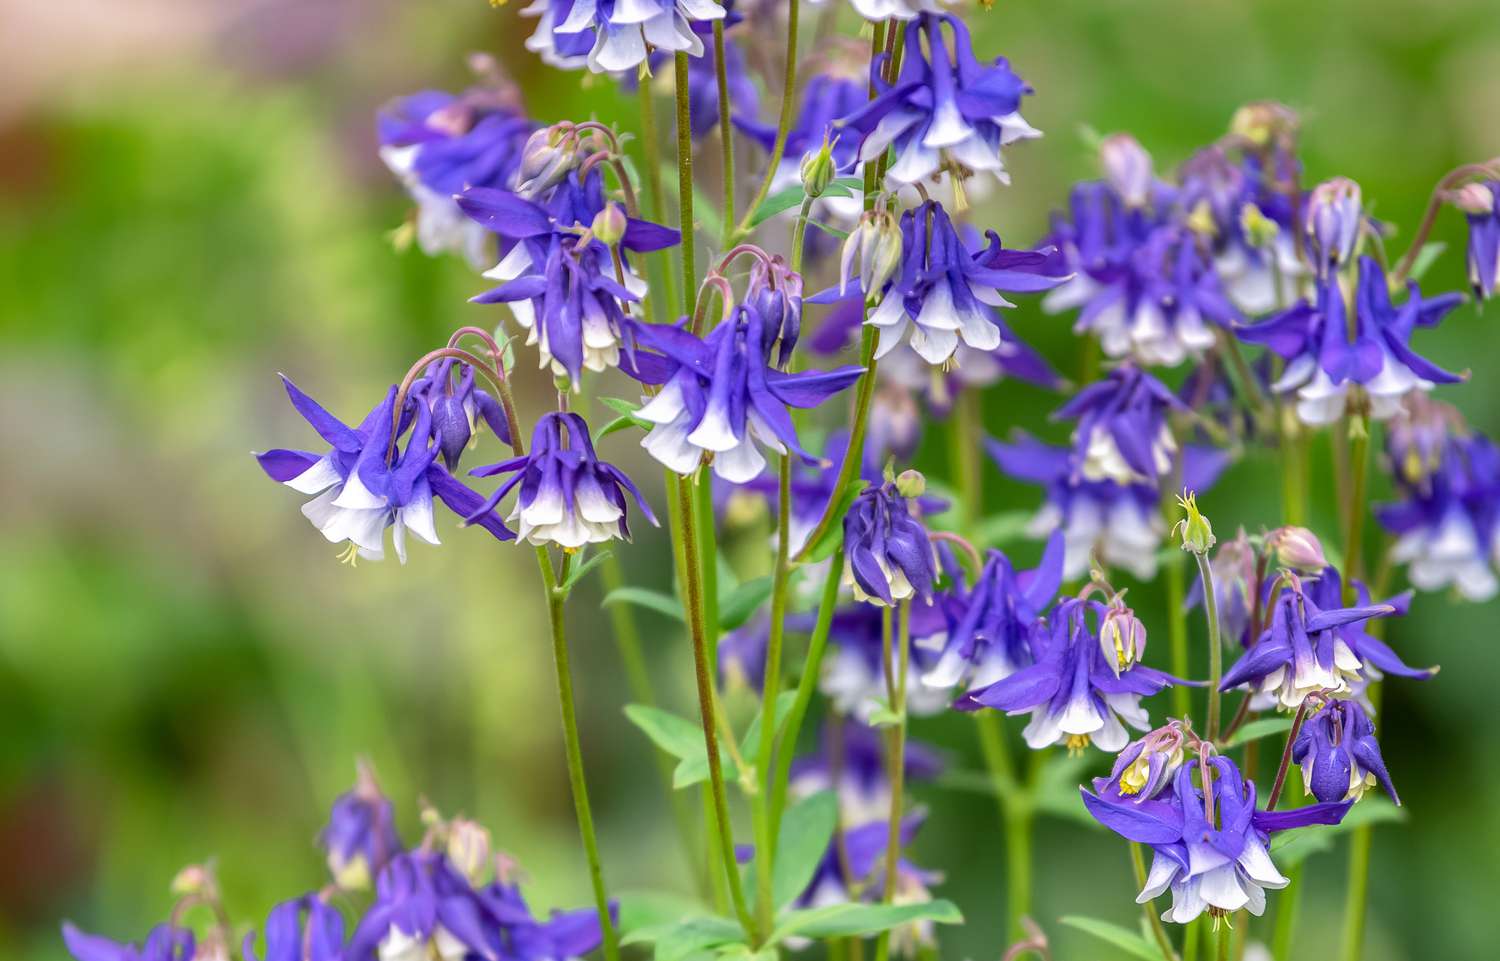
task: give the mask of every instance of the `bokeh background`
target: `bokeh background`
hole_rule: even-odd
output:
[[[417,545],[410,562],[343,567],[297,512],[299,498],[262,477],[248,451],[307,439],[274,378],[280,370],[350,418],[454,325],[497,319],[464,301],[480,284],[460,262],[391,248],[407,203],[373,153],[372,113],[384,99],[423,87],[463,85],[467,52],[491,51],[515,76],[535,117],[634,121],[634,107],[607,82],[546,71],[521,45],[530,24],[478,1],[406,3],[384,0],[0,0],[0,825],[0,956],[41,961],[62,958],[58,920],[137,938],[169,909],[168,881],[182,864],[214,857],[235,916],[255,921],[276,901],[322,883],[314,837],[330,800],[351,782],[356,754],[372,758],[413,837],[418,797],[483,820],[526,870],[537,907],[583,905],[588,893],[563,766],[543,618],[530,555],[445,524],[442,550]],[[1094,170],[1083,128],[1134,131],[1167,169],[1222,131],[1236,104],[1271,97],[1302,110],[1308,180],[1342,172],[1361,181],[1379,216],[1411,228],[1435,179],[1456,163],[1500,153],[1500,21],[1490,0],[1132,0],[1007,0],[969,14],[980,54],[1005,53],[1038,90],[1025,112],[1048,136],[1012,152],[1015,185],[987,199],[977,218],[1016,244],[1034,239],[1071,182]],[[1500,841],[1495,608],[1425,595],[1391,636],[1410,661],[1445,666],[1434,682],[1388,684],[1381,736],[1410,817],[1376,834],[1368,958],[1493,958]],[[624,721],[620,664],[591,584],[573,601],[574,646],[589,771],[610,879],[620,890],[688,885],[647,741]],[[971,921],[944,934],[945,958],[998,957],[1003,852],[989,799],[931,787],[919,793],[933,815],[917,849]],[[1102,958],[1101,946],[1054,924],[1066,912],[1136,923],[1125,851],[1114,839],[1063,821],[1040,824],[1037,909],[1060,958]],[[1500,427],[1493,318],[1467,305],[1418,347],[1443,365],[1474,370],[1471,384],[1442,392],[1484,430]],[[1274,464],[1252,456],[1203,502],[1221,532],[1277,520]],[[1298,957],[1319,958],[1335,947],[1344,868],[1343,845],[1308,866]],[[689,652],[673,624],[641,614],[654,679],[667,702],[688,708]],[[1080,354],[1066,324],[1023,305],[1011,323],[1067,372]],[[1038,423],[1055,398],[1008,384],[987,397],[987,428]],[[645,527],[625,556],[633,581],[666,588],[665,536]],[[956,769],[977,767],[967,723],[919,721],[915,734],[946,746]],[[1438,230],[1456,248],[1428,277],[1435,288],[1462,285],[1460,223],[1449,214]],[[986,470],[988,510],[1031,507],[1039,496]],[[638,469],[659,506],[659,476],[623,434],[608,442],[611,458]],[[1312,478],[1318,530],[1333,536],[1332,479],[1320,468]],[[1158,588],[1131,594],[1155,633],[1161,624]],[[528,380],[522,406],[540,404],[545,384]],[[935,440],[922,455],[939,470],[946,460]]]

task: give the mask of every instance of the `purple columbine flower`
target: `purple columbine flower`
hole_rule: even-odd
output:
[[[857,600],[890,606],[914,596],[931,605],[937,576],[937,556],[924,524],[911,512],[908,495],[897,487],[902,482],[889,480],[880,485],[867,488],[856,497],[844,519],[844,550],[849,561],[844,580],[852,586]]]
[[[1338,824],[1350,804],[1316,804],[1282,812],[1257,810],[1255,783],[1246,781],[1230,758],[1217,756],[1207,762],[1213,771],[1208,799],[1194,782],[1194,772],[1204,770],[1203,760],[1187,762],[1177,772],[1170,798],[1145,801],[1083,791],[1084,805],[1099,822],[1125,839],[1152,847],[1153,863],[1137,902],[1144,904],[1171,889],[1173,903],[1161,919],[1186,924],[1207,911],[1216,918],[1244,909],[1259,917],[1265,909],[1265,889],[1280,889],[1290,882],[1277,870],[1269,855],[1269,834],[1316,824]]]
[[[1293,745],[1292,760],[1301,765],[1306,792],[1324,803],[1360,800],[1367,789],[1378,783],[1398,806],[1400,801],[1386,769],[1372,723],[1362,707],[1353,700],[1335,698],[1305,720]]]
[[[1427,400],[1417,404],[1409,403],[1403,415],[1392,421],[1387,436],[1387,453],[1397,480],[1398,502],[1377,506],[1376,515],[1382,526],[1397,537],[1392,553],[1393,561],[1406,565],[1408,580],[1421,591],[1436,591],[1452,586],[1465,600],[1482,601],[1493,597],[1500,588],[1494,568],[1500,564],[1500,451],[1487,437],[1470,432],[1455,409]]]
[[[855,825],[881,820],[888,816],[891,799],[885,740],[880,731],[856,720],[830,719],[824,721],[818,751],[795,758],[790,769],[789,789],[793,797],[806,797],[824,790],[837,790],[841,817],[844,824]],[[907,784],[932,781],[945,769],[944,761],[936,749],[920,741],[907,740],[904,754],[904,777]]]
[[[383,961],[434,956],[447,959],[494,956],[487,942],[487,909],[468,881],[442,854],[423,851],[401,853],[384,868],[377,879],[375,901],[361,918],[343,957],[349,961]]]
[[[855,603],[837,609],[831,621],[829,639],[833,646],[825,660],[819,683],[820,690],[840,713],[865,722],[888,700],[884,671],[882,613],[878,606],[866,603]],[[911,660],[906,693],[906,708],[911,716],[922,717],[935,715],[947,709],[951,700],[950,691],[926,686],[920,679],[936,662],[939,651],[945,646],[953,612],[948,609],[954,598],[940,592],[932,605],[913,604],[910,611]]]
[[[1064,278],[1047,275],[1048,263],[1046,251],[1020,251],[1004,249],[997,234],[989,231],[987,245],[972,250],[961,238],[944,208],[933,200],[903,214],[900,222],[902,258],[900,268],[877,290],[861,290],[865,297],[879,301],[865,322],[880,329],[876,358],[884,357],[909,337],[910,347],[930,365],[947,364],[961,344],[979,352],[992,352],[1003,348],[1002,328],[995,323],[991,307],[1013,307],[1002,292],[1031,293],[1054,288]],[[847,245],[841,285],[811,298],[816,303],[832,303],[845,299],[850,283],[851,247]]]
[[[1030,637],[1034,663],[991,685],[969,692],[956,706],[967,711],[988,707],[1014,714],[1029,713],[1032,719],[1022,733],[1028,745],[1037,750],[1062,742],[1072,751],[1083,751],[1091,742],[1108,753],[1122,750],[1129,740],[1122,720],[1139,730],[1149,730],[1149,715],[1139,700],[1182,680],[1135,662],[1124,669],[1103,654],[1098,634],[1109,608],[1098,602],[1069,597],[1057,606],[1046,625],[1038,625]]]
[[[458,200],[465,213],[514,244],[504,258],[483,276],[504,282],[500,286],[470,299],[477,303],[508,303],[518,323],[528,331],[528,345],[538,345],[541,366],[570,377],[576,391],[583,369],[601,371],[618,364],[622,345],[629,350],[626,304],[639,301],[645,292],[645,282],[621,264],[623,282],[619,279],[610,248],[589,230],[580,232],[553,220],[545,209],[509,192],[494,190],[468,190]],[[681,238],[676,231],[641,220],[629,219],[618,246],[626,251],[645,252],[672,246]]]
[[[1467,262],[1470,282],[1477,299],[1482,301],[1491,297],[1500,281],[1500,181],[1492,180],[1484,183],[1469,184],[1458,191],[1455,202],[1466,215],[1469,231]]]
[[[554,412],[539,417],[528,454],[469,471],[472,475],[485,477],[508,473],[514,475],[491,494],[470,517],[479,517],[495,508],[510,490],[519,484],[519,494],[508,520],[518,525],[518,537],[536,546],[555,544],[569,550],[618,538],[629,540],[627,492],[652,525],[658,523],[636,486],[621,470],[597,458],[586,422],[578,413]]]
[[[840,123],[861,135],[860,160],[875,161],[894,145],[896,157],[887,174],[895,184],[915,184],[946,172],[956,181],[974,172],[989,172],[1003,183],[1009,180],[1001,156],[1002,147],[1017,140],[1041,136],[1020,114],[1021,97],[1033,92],[1001,56],[986,66],[975,59],[967,29],[958,18],[948,14],[923,13],[905,27],[905,56],[899,76],[893,84],[874,76],[878,96]],[[945,25],[951,34],[952,51],[944,34]]]
[[[809,462],[816,460],[801,448],[787,408],[814,408],[858,379],[862,368],[846,367],[826,372],[786,373],[771,366],[771,350],[778,331],[753,305],[740,305],[703,340],[678,326],[638,325],[637,336],[642,347],[626,371],[645,384],[662,386],[636,413],[654,426],[641,443],[654,458],[675,472],[687,476],[711,455],[714,475],[733,483],[745,483],[758,475],[766,464],[758,444],[782,454],[791,451]]]
[[[700,35],[693,28],[693,21],[724,19],[725,8],[709,0],[537,0],[521,11],[524,16],[540,18],[536,30],[526,41],[526,47],[539,55],[551,66],[569,70],[586,65],[593,72],[617,72],[636,68],[647,60],[649,48],[701,56],[705,49]]]
[[[1121,485],[1144,484],[1155,486],[1171,469],[1178,447],[1167,422],[1167,413],[1187,410],[1183,404],[1163,383],[1130,363],[1115,368],[1102,380],[1085,387],[1052,415],[1054,420],[1070,419],[1078,422],[1073,434],[1074,468],[1083,481],[1113,481]]]
[[[520,110],[519,99],[512,87],[474,87],[458,95],[437,91],[425,91],[391,102],[376,117],[381,158],[399,179],[417,204],[416,237],[422,250],[430,255],[448,251],[462,252],[476,269],[484,267],[490,256],[487,233],[463,215],[454,201],[454,195],[470,187],[509,188],[521,164],[522,149],[534,126]]]
[[[332,448],[324,455],[298,450],[276,449],[255,455],[263,470],[273,479],[302,493],[316,496],[301,511],[330,542],[350,544],[343,558],[384,559],[384,528],[393,528],[396,554],[404,564],[407,531],[431,544],[439,544],[433,508],[434,496],[461,517],[472,517],[484,498],[455,479],[436,460],[439,450],[432,437],[433,412],[421,390],[408,391],[399,425],[394,423],[395,385],[356,429],[345,425],[283,377],[292,405]],[[511,540],[515,535],[490,511],[472,519],[500,540]],[[404,451],[398,445],[403,434],[408,439]]]
[[[1285,709],[1294,710],[1311,694],[1347,694],[1355,691],[1371,665],[1379,671],[1421,678],[1433,672],[1407,667],[1391,649],[1358,627],[1369,618],[1404,613],[1410,597],[1400,596],[1382,604],[1372,604],[1363,585],[1357,585],[1358,606],[1344,607],[1341,602],[1342,581],[1338,572],[1330,566],[1307,584],[1296,578],[1279,589],[1272,604],[1270,625],[1238,661],[1224,673],[1219,689],[1225,692],[1242,685]]]
[[[338,797],[333,804],[328,822],[320,834],[319,842],[326,852],[328,869],[337,886],[345,890],[365,890],[389,861],[404,849],[395,827],[393,805],[381,790],[368,763],[361,759],[357,768],[357,779],[354,788]]]
[[[1262,344],[1286,361],[1286,370],[1272,387],[1278,393],[1296,393],[1298,417],[1306,424],[1319,427],[1333,422],[1345,413],[1351,389],[1356,388],[1368,398],[1371,417],[1386,420],[1399,410],[1402,399],[1414,391],[1430,391],[1437,383],[1456,383],[1464,377],[1448,372],[1413,352],[1408,343],[1415,328],[1436,326],[1463,299],[1458,293],[1423,299],[1416,282],[1408,282],[1408,299],[1398,307],[1391,302],[1384,270],[1370,257],[1360,258],[1352,331],[1345,300],[1334,275],[1319,283],[1317,304],[1304,300],[1276,317],[1236,331],[1242,340]]]
[[[255,935],[253,931],[246,935],[242,949],[245,961],[341,961],[344,938],[344,921],[339,911],[319,895],[310,894],[277,904],[268,915],[264,930],[265,953],[263,958],[254,951]]]
[[[1047,500],[1027,528],[1032,537],[1045,537],[1060,528],[1065,541],[1064,580],[1074,580],[1086,574],[1093,554],[1108,566],[1121,568],[1142,579],[1151,579],[1157,570],[1157,554],[1166,531],[1160,510],[1161,492],[1152,484],[1086,480],[1078,469],[1076,449],[1051,446],[1022,434],[1012,443],[987,440],[987,450],[1002,472],[1018,480],[1044,486]],[[1225,452],[1187,444],[1182,449],[1182,483],[1189,489],[1201,492],[1211,488],[1229,460]]]
[[[489,392],[475,384],[475,372],[469,365],[445,357],[433,365],[424,377],[414,383],[413,392],[429,406],[432,419],[432,432],[445,465],[450,472],[456,470],[462,454],[471,445],[481,425],[487,426],[501,443],[509,445],[511,441],[508,422],[499,401]]]
[[[68,951],[75,961],[195,961],[196,943],[191,931],[168,924],[160,924],[153,928],[143,943],[137,944],[116,942],[101,936],[85,933],[67,921],[62,924],[63,940]]]
[[[948,691],[961,684],[972,688],[987,687],[1031,663],[1031,634],[1046,608],[1051,604],[1061,584],[1066,543],[1061,533],[1053,531],[1037,569],[1017,572],[1004,552],[991,548],[982,569],[964,600],[964,609],[948,633],[947,642],[936,665],[922,676],[924,684]]]

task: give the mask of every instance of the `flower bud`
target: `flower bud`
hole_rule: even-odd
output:
[[[560,123],[536,131],[529,137],[523,148],[521,161],[516,178],[516,194],[531,199],[566,179],[567,175],[579,163],[578,139],[570,123]]]
[[[1118,604],[1111,604],[1101,623],[1099,641],[1104,655],[1116,677],[1140,661],[1143,655],[1146,643],[1146,629],[1131,609]]]
[[[918,471],[910,469],[904,471],[896,477],[895,484],[899,494],[908,499],[922,496],[927,488],[924,475]]]
[[[617,203],[607,203],[593,219],[591,230],[595,237],[609,246],[615,246],[621,241],[628,225],[628,219],[622,206]]]
[[[1267,539],[1268,546],[1275,551],[1278,563],[1283,566],[1309,573],[1316,573],[1326,567],[1328,563],[1318,538],[1307,528],[1296,526],[1284,526],[1272,532]]]
[[[817,150],[807,152],[801,160],[800,169],[801,182],[807,197],[818,198],[826,191],[835,174],[835,166],[831,151],[832,145],[825,132],[823,143]]]
[[[1483,183],[1470,183],[1449,193],[1449,201],[1462,212],[1470,216],[1487,216],[1495,211],[1496,199],[1490,185]]]
[[[212,865],[206,863],[189,865],[181,869],[172,881],[170,889],[172,894],[183,897],[191,897],[211,902],[219,899],[219,892]]]
[[[1230,129],[1231,133],[1246,140],[1256,147],[1265,147],[1274,142],[1284,142],[1295,136],[1300,122],[1298,115],[1291,108],[1273,101],[1258,101],[1240,107],[1233,116]]]
[[[1100,160],[1106,180],[1128,207],[1137,208],[1145,206],[1150,200],[1154,178],[1154,174],[1151,156],[1132,135],[1122,133],[1106,136],[1100,147]]]
[[[475,822],[460,818],[449,821],[446,853],[451,864],[477,888],[486,881],[491,864],[492,841],[489,831]]]
[[[1332,268],[1348,262],[1353,254],[1363,216],[1361,193],[1358,184],[1347,178],[1337,177],[1320,184],[1312,190],[1308,203],[1307,232],[1314,252],[1323,268]]]
[[[1177,497],[1178,504],[1187,515],[1174,526],[1174,533],[1180,532],[1182,540],[1182,550],[1201,555],[1207,554],[1213,547],[1216,541],[1209,521],[1198,509],[1193,491]]]
[[[840,293],[845,292],[854,258],[858,256],[860,263],[859,279],[862,292],[867,299],[876,297],[884,286],[895,276],[901,265],[903,250],[903,242],[899,222],[889,211],[877,209],[864,214],[845,242],[842,253],[840,271]]]

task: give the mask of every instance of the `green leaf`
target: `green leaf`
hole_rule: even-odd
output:
[[[722,630],[731,631],[743,625],[770,596],[772,592],[772,577],[762,576],[738,585],[720,598],[719,609],[719,622]]]
[[[805,196],[805,192],[801,184],[794,184],[768,195],[756,210],[750,221],[750,226],[754,227],[783,212],[801,204]]]
[[[805,548],[805,560],[810,563],[821,561],[829,557],[842,546],[843,526],[837,519],[844,516],[855,499],[868,483],[860,478],[849,483],[840,494],[832,516],[836,519],[818,540]]]
[[[700,951],[725,945],[742,943],[743,931],[737,923],[728,919],[712,915],[699,915],[668,923],[639,928],[622,938],[621,945],[654,943],[656,961],[680,961]]]
[[[791,912],[784,915],[769,940],[772,944],[793,936],[817,939],[875,934],[911,922],[923,920],[946,924],[963,923],[962,914],[952,902],[945,900],[934,900],[926,902],[900,905],[845,903]]]
[[[1292,718],[1278,717],[1259,719],[1246,723],[1239,728],[1228,742],[1226,746],[1230,748],[1237,747],[1246,743],[1269,736],[1273,736],[1289,730],[1292,722]]]
[[[570,591],[579,581],[611,555],[612,550],[605,547],[572,568],[567,577],[561,585],[561,589],[565,592]]]
[[[982,519],[975,528],[973,542],[981,549],[996,547],[1003,548],[1028,539],[1031,524],[1035,516],[1033,511],[1018,510],[998,513]]]
[[[834,832],[837,818],[837,798],[833,791],[821,791],[800,801],[785,811],[778,837],[773,870],[773,903],[778,910],[786,906],[805,889],[827,849]]]
[[[1278,834],[1271,840],[1270,851],[1279,854],[1279,859],[1286,866],[1297,864],[1313,854],[1331,849],[1335,838],[1341,834],[1348,833],[1361,826],[1405,821],[1406,813],[1384,797],[1370,796],[1356,803],[1338,825],[1316,825]]]
[[[899,725],[902,721],[904,716],[883,702],[872,710],[865,722],[869,727],[881,727]]]
[[[639,427],[650,430],[649,425],[640,419],[629,415],[622,415],[615,418],[593,434],[596,441],[613,433],[632,427]]]
[[[1411,280],[1420,280],[1446,250],[1447,243],[1439,241],[1433,241],[1423,245],[1416,257],[1409,275]]]
[[[705,914],[705,907],[695,899],[671,892],[641,891],[619,893],[619,928],[627,943],[634,932],[651,928],[666,929],[676,925],[685,919]]]
[[[620,398],[610,397],[597,398],[601,404],[619,414],[637,419],[636,415],[642,404]],[[646,426],[651,426],[647,421],[639,421]]]
[[[822,196],[847,196],[862,195],[864,190],[864,178],[851,176],[833,179]]]
[[[1102,920],[1080,916],[1065,916],[1059,919],[1062,924],[1087,933],[1142,961],[1161,961],[1161,951],[1150,942],[1140,935],[1126,928]]]
[[[680,621],[685,621],[680,603],[676,597],[665,593],[644,588],[625,586],[610,591],[601,601],[601,607],[619,603],[631,604],[652,610],[670,618]]]
[[[703,730],[699,724],[658,708],[637,704],[626,705],[624,711],[628,719],[646,734],[661,750],[680,759],[704,756]]]
[[[822,231],[839,240],[847,240],[850,232],[816,220],[810,219],[806,223]]]
[[[759,711],[752,719],[741,742],[741,753],[748,758],[756,754],[759,748],[762,715]],[[774,712],[773,725],[773,735],[781,726],[796,699],[796,690],[785,690],[778,694]]]
[[[702,739],[702,730],[695,725],[698,735],[695,748],[688,756],[682,756],[673,774],[673,788],[680,789],[695,785],[708,779],[709,773],[707,756]],[[758,712],[750,723],[740,743],[740,753],[742,757],[753,758],[759,747],[760,714]],[[720,743],[720,759],[721,769],[726,781],[732,782],[741,775],[732,757]],[[775,715],[778,729],[795,700],[795,691],[784,691],[778,696]]]

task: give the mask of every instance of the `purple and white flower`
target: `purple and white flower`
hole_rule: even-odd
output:
[[[365,890],[389,861],[404,849],[395,827],[393,805],[381,790],[368,763],[362,760],[358,763],[356,784],[353,789],[339,796],[333,804],[328,822],[320,834],[319,843],[325,850],[330,874],[339,888],[346,890]]]
[[[1292,747],[1292,761],[1300,764],[1306,792],[1322,802],[1359,801],[1367,790],[1378,783],[1396,805],[1400,802],[1383,760],[1373,724],[1359,703],[1344,698],[1329,701],[1305,720]]]
[[[525,45],[550,65],[567,70],[586,66],[593,72],[620,72],[641,66],[652,48],[700,57],[705,48],[692,22],[725,18],[725,8],[709,0],[536,0],[520,12],[525,16],[538,18],[538,26]]]
[[[1178,446],[1167,423],[1167,413],[1185,411],[1184,405],[1163,383],[1130,363],[1115,368],[1103,379],[1084,388],[1052,415],[1054,420],[1071,419],[1078,421],[1073,436],[1074,467],[1080,479],[1087,482],[1112,481],[1121,485],[1156,485],[1172,468]]]
[[[344,920],[338,909],[330,904],[323,895],[309,894],[279,904],[271,910],[264,928],[265,953],[263,961],[341,961],[344,944]],[[246,936],[242,948],[245,961],[262,961],[254,949],[255,935],[253,931]]]
[[[1092,780],[1095,793],[1101,797],[1140,803],[1153,800],[1172,787],[1176,774],[1186,759],[1186,749],[1193,747],[1191,736],[1180,721],[1173,721],[1133,741],[1117,755],[1109,776]]]
[[[844,549],[848,562],[844,582],[852,586],[856,600],[887,606],[915,596],[931,605],[937,576],[937,555],[924,525],[911,511],[909,498],[898,489],[898,482],[889,480],[879,485],[866,488],[855,499],[844,519]]]
[[[555,544],[569,551],[618,538],[629,540],[627,492],[652,525],[658,523],[633,482],[621,470],[597,458],[586,422],[576,413],[554,412],[539,417],[528,454],[469,471],[473,476],[513,475],[484,501],[470,517],[480,517],[494,509],[514,487],[520,489],[508,521],[517,525],[519,539],[537,546]]]
[[[1469,231],[1467,262],[1470,282],[1477,299],[1482,301],[1491,297],[1500,281],[1500,179],[1468,185],[1456,192],[1455,202],[1466,215]]]
[[[151,930],[144,942],[137,944],[116,942],[101,936],[83,932],[69,922],[63,922],[62,929],[64,944],[75,961],[195,961],[197,947],[194,936],[190,930],[167,924],[159,924]]]

